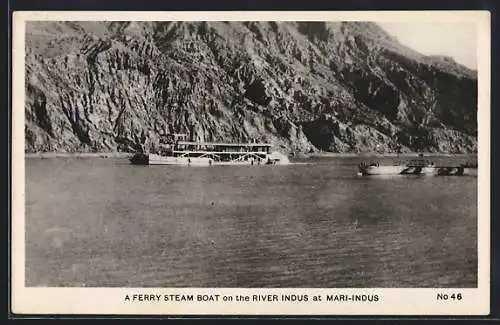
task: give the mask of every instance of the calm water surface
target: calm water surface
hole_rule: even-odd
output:
[[[227,166],[221,167],[131,166],[126,159],[96,159],[57,158],[53,159],[26,159],[26,282],[27,286],[148,287],[466,287],[477,287],[477,177],[396,176],[392,177],[357,177],[356,166],[363,158],[339,158],[317,159],[310,163],[285,166]]]

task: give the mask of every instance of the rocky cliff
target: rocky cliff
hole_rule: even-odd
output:
[[[424,56],[404,47],[374,23],[365,22],[31,22],[26,25],[25,135],[27,152],[52,151],[80,152],[133,151],[146,147],[154,148],[165,133],[188,133],[194,141],[268,141],[285,151],[377,152],[418,151],[459,153],[477,151],[477,78],[475,73],[447,58]]]

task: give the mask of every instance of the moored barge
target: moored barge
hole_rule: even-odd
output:
[[[477,164],[473,164],[467,163],[454,166],[437,166],[430,160],[420,158],[407,161],[406,163],[397,163],[393,165],[381,165],[377,162],[371,162],[369,163],[363,162],[358,165],[358,173],[363,176],[378,175],[422,175],[445,176],[477,176],[477,172],[478,168]]]

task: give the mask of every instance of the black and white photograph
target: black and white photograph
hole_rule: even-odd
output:
[[[277,19],[193,20],[107,19],[29,19],[24,22],[23,79],[24,107],[13,107],[24,111],[24,156],[17,163],[24,164],[23,285],[27,288],[314,288],[319,289],[338,288],[442,288],[477,289],[480,265],[479,218],[478,194],[479,150],[490,150],[479,144],[480,131],[478,94],[479,30],[477,20],[418,20],[336,19],[334,14],[330,20]]]

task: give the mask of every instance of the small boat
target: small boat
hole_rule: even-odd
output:
[[[439,176],[463,176],[464,174],[465,168],[461,167],[463,166],[458,166],[456,167],[441,167],[437,168],[437,172],[436,175]]]
[[[360,174],[364,176],[371,175],[431,175],[435,173],[435,167],[433,162],[428,160],[422,159],[413,159],[415,160],[410,160],[403,164],[399,163],[392,165],[380,165],[379,162],[373,162],[369,163],[363,162],[358,165],[358,169]]]
[[[420,158],[407,161],[406,163],[397,163],[392,166],[390,165],[381,165],[377,162],[371,162],[369,163],[363,162],[358,165],[359,174],[363,176],[374,175],[423,175],[446,176],[477,176],[477,172],[478,168],[477,164],[468,163],[455,166],[436,166],[432,161],[424,159],[421,155]]]
[[[271,151],[272,145],[265,143],[232,143],[200,142],[186,141],[186,135],[182,134],[174,134],[172,138],[169,136],[159,153],[147,153],[139,152],[130,158],[131,163],[137,165],[174,165],[197,166],[230,165],[284,165],[289,164],[289,160],[287,156],[277,151]]]
[[[437,176],[477,176],[478,172],[478,165],[476,164],[466,163],[458,166],[452,167],[446,166],[437,168]]]

